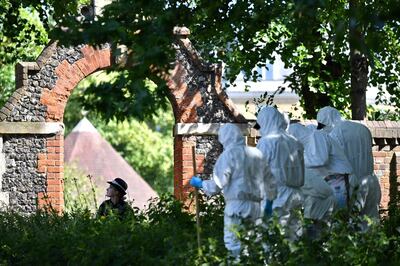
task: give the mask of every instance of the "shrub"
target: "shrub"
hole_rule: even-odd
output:
[[[11,212],[0,213],[0,265],[144,265],[302,265],[396,265],[399,260],[400,248],[398,235],[390,235],[383,224],[374,224],[370,220],[356,215],[335,217],[330,227],[316,240],[310,239],[305,235],[295,242],[288,242],[276,218],[264,222],[264,226],[244,225],[244,230],[238,232],[244,248],[240,259],[232,260],[224,247],[223,238],[223,204],[221,195],[206,202],[201,201],[201,228],[202,246],[200,250],[197,248],[195,215],[188,211],[189,207],[169,196],[164,195],[159,199],[153,199],[146,210],[135,209],[133,218],[121,221],[115,217],[95,218],[89,211],[80,209],[62,215],[40,212],[30,216],[24,216]],[[366,223],[370,225],[366,231],[362,225]]]

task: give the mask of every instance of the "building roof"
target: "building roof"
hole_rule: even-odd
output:
[[[106,188],[110,185],[106,182],[118,177],[122,178],[128,184],[127,195],[128,200],[134,200],[133,205],[143,209],[145,205],[149,206],[147,202],[151,197],[157,197],[157,194],[150,186],[123,158],[100,134],[87,118],[83,118],[65,139],[64,150],[65,155],[64,159],[66,163],[74,163],[80,169],[86,173],[92,175],[95,185],[100,189],[101,193],[96,197],[99,205],[105,198]]]

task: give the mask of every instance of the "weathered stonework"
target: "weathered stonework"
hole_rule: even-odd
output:
[[[18,93],[14,93],[7,106],[10,111],[4,120],[11,122],[18,121],[42,122],[46,120],[46,115],[47,107],[40,102],[41,97],[44,89],[52,90],[56,85],[58,78],[56,70],[59,64],[65,60],[71,65],[83,57],[81,50],[83,45],[72,48],[58,47],[53,47],[57,43],[53,43],[49,48],[53,53],[40,56],[41,61],[39,61],[42,67],[37,63],[21,63],[17,64],[16,70],[19,74],[21,78],[17,82],[17,89]]]
[[[8,135],[3,138],[4,144],[3,151],[5,156],[6,166],[6,170],[2,178],[2,191],[9,194],[9,205],[11,209],[26,213],[31,213],[36,211],[37,199],[37,194],[45,190],[46,176],[37,172],[37,162],[38,154],[46,151],[46,137],[38,137],[32,138],[31,136],[21,135]]]
[[[2,183],[3,175],[6,171],[6,164],[5,155],[3,151],[3,139],[0,135],[0,210],[7,208],[9,205],[9,194],[8,192],[4,192],[2,188]]]
[[[171,93],[170,98],[174,113],[176,123],[247,123],[246,119],[239,113],[233,103],[222,89],[221,75],[222,75],[221,65],[215,64],[209,64],[202,60],[188,38],[190,31],[186,28],[181,28],[177,27],[173,30],[177,38],[175,43],[176,57],[175,66],[167,83]],[[200,174],[205,178],[210,178],[213,166],[217,157],[221,151],[221,146],[218,142],[216,136],[202,135],[194,136],[190,134],[185,135],[175,135],[174,144],[174,186],[175,196],[180,199],[185,200],[190,190],[188,184],[190,177],[194,174],[192,152],[192,147],[196,146],[196,161],[197,169],[196,173]]]
[[[101,46],[97,49],[86,45],[81,45],[74,47],[59,47],[56,42],[51,42],[35,62],[27,62],[16,64],[16,90],[0,112],[0,134],[4,143],[3,152],[5,160],[2,164],[5,168],[5,172],[1,174],[2,188],[0,185],[0,200],[8,201],[10,208],[25,213],[33,213],[38,207],[50,207],[56,211],[61,211],[64,205],[63,194],[63,127],[62,122],[64,111],[68,98],[77,84],[83,79],[92,73],[110,66],[112,58],[110,48],[108,44]]]

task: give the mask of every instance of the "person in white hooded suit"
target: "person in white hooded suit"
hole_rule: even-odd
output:
[[[329,134],[332,131],[336,124],[340,123],[342,120],[342,118],[339,111],[333,107],[327,106],[320,109],[317,114],[317,120],[318,124],[317,129],[321,130]]]
[[[201,188],[209,197],[222,191],[225,200],[224,219],[224,242],[226,247],[231,253],[235,257],[239,255],[241,250],[241,246],[234,232],[242,223],[245,218],[254,222],[263,216],[263,207],[267,199],[272,200],[276,197],[277,191],[276,182],[271,172],[268,164],[263,157],[261,152],[255,148],[246,146],[244,137],[238,127],[232,124],[226,124],[220,128],[218,135],[218,140],[223,146],[224,150],[217,160],[214,166],[212,179],[202,181],[198,176],[191,177],[190,184],[197,188]]]
[[[372,144],[372,138],[371,133],[367,127],[359,123],[342,119],[339,112],[335,108],[329,107],[324,107],[318,112],[317,119],[318,122],[330,128],[330,136],[337,141],[342,148],[353,169],[353,174],[350,179],[351,190],[355,192],[356,205],[360,211],[360,214],[366,215],[379,220],[379,205],[381,197],[381,192],[378,178],[374,173],[373,165]]]
[[[284,227],[286,236],[291,240],[297,239],[302,233],[301,223],[295,212],[296,209],[301,209],[303,204],[303,198],[301,188],[304,183],[304,164],[303,145],[293,137],[288,134],[286,130],[288,126],[288,122],[283,115],[275,108],[268,106],[260,110],[257,117],[257,123],[260,128],[261,137],[256,147],[261,151],[269,164],[273,175],[277,179],[278,193],[276,200],[273,201],[272,208],[275,214],[278,216],[280,224]]]
[[[327,222],[331,215],[335,205],[335,196],[332,189],[324,179],[325,176],[326,166],[329,160],[330,146],[324,135],[318,134],[318,132],[299,124],[293,124],[289,126],[289,133],[302,143],[304,147],[305,177],[305,182],[302,188],[302,190],[304,197],[304,217],[313,220],[315,224],[319,224],[321,222]]]
[[[331,187],[325,180],[325,178],[334,175],[352,174],[352,168],[343,151],[337,143],[329,135],[317,130],[306,127],[300,124],[292,124],[289,128],[289,133],[295,137],[304,145],[305,177],[305,183],[302,189],[305,197],[304,210],[304,216],[313,220],[313,224],[309,229],[315,233],[319,233],[321,226],[328,223],[333,210],[346,206],[346,196],[345,191],[338,191],[336,187]]]

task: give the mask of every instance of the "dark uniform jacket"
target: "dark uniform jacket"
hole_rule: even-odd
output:
[[[109,216],[111,213],[116,216],[121,220],[133,214],[133,210],[129,204],[123,200],[118,203],[114,205],[111,200],[105,200],[100,206],[98,210],[97,215],[98,217],[105,216]]]

